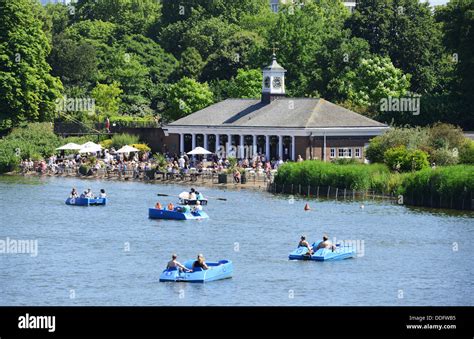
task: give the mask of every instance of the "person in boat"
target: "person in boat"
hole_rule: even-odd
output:
[[[205,260],[202,254],[198,254],[197,259],[193,264],[193,271],[196,268],[202,268],[204,270],[210,269],[209,268],[205,262]]]
[[[331,241],[329,241],[327,236],[325,234],[323,237],[323,241],[321,241],[318,245],[316,249],[316,251],[322,248],[330,249],[334,250],[335,249],[335,245],[333,245]]]
[[[311,254],[313,254],[313,250],[309,243],[306,239],[306,236],[304,235],[302,235],[299,242],[298,247],[304,247],[308,249],[308,253]]]
[[[174,206],[173,203],[170,202],[167,207],[169,211],[173,211],[174,210]]]
[[[155,208],[161,210],[162,208],[162,206],[160,202],[157,202],[155,206]]]
[[[80,196],[80,198],[87,198],[87,191],[84,191]]]
[[[101,189],[100,191],[99,198],[106,198],[107,196],[104,189]]]
[[[71,195],[70,193],[70,198],[78,198],[79,195],[76,189],[77,188],[72,188]]]
[[[86,191],[86,198],[93,198],[93,194],[90,188]]]
[[[191,270],[187,268],[183,265],[177,261],[177,256],[176,254],[172,254],[172,260],[167,263],[167,267],[166,268],[167,270],[175,268],[186,272],[191,272]]]
[[[203,210],[203,206],[202,208],[201,204],[199,200],[195,202],[197,203],[196,204],[193,208],[193,212],[199,212]]]

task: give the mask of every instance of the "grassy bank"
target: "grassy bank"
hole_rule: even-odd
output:
[[[463,209],[471,209],[474,189],[474,165],[461,165],[441,167],[434,169],[429,168],[414,172],[410,172],[401,174],[390,172],[386,166],[379,164],[369,165],[359,164],[341,165],[316,161],[303,161],[305,162],[284,164],[278,171],[274,183],[282,187],[303,187],[303,193],[312,192],[314,187],[330,187],[358,191],[370,191],[378,193],[392,194],[396,196],[402,195],[406,204],[419,206],[440,207]]]

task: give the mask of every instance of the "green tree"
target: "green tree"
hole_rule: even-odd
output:
[[[368,0],[358,3],[355,12],[348,20],[347,25],[356,37],[364,38],[370,43],[372,53],[390,57],[395,67],[402,69],[404,73],[411,74],[412,78],[411,91],[419,93],[427,93],[440,88],[437,88],[443,68],[442,57],[444,51],[441,41],[441,31],[439,25],[435,22],[434,17],[428,3],[412,0]]]
[[[258,69],[251,70],[247,70],[239,69],[236,77],[230,81],[228,93],[230,97],[235,98],[258,98],[261,96],[262,78],[262,72]]]
[[[450,60],[455,66],[455,72],[456,76],[453,86],[453,92],[461,97],[453,99],[460,104],[456,122],[463,125],[467,129],[474,129],[474,37],[472,33],[474,30],[474,1],[452,0],[445,6],[441,6],[436,9],[436,18],[441,23],[444,36],[444,44],[450,53]],[[452,110],[448,113],[452,114]]]
[[[0,1],[0,21],[2,25],[0,32],[0,129],[10,128],[28,121],[50,121],[54,118],[55,106],[55,100],[60,97],[62,86],[61,82],[50,74],[51,69],[46,60],[50,50],[50,45],[43,28],[43,22],[38,18],[37,13],[44,11],[38,3],[28,0],[19,0],[17,1]]]
[[[122,90],[117,82],[113,82],[112,84],[99,84],[92,90],[91,94],[95,100],[96,110],[99,114],[103,115],[112,116],[118,114],[121,101],[120,95],[122,94]]]
[[[171,120],[176,120],[199,110],[204,108],[213,103],[213,95],[208,86],[207,83],[202,84],[190,78],[183,78],[174,84],[169,86],[167,97],[168,105],[164,118]]]
[[[200,76],[205,63],[202,58],[197,49],[193,47],[189,47],[181,54],[181,58],[179,63],[178,76],[180,78],[185,77],[192,78],[197,80]]]
[[[375,106],[379,105],[381,99],[390,97],[399,97],[406,93],[410,86],[410,75],[406,75],[400,70],[394,67],[389,58],[384,58],[375,56],[370,59],[363,59],[360,65],[356,69],[348,71],[344,77],[340,81],[341,90],[346,92],[350,101],[358,105],[365,106]]]

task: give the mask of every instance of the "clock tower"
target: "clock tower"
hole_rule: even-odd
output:
[[[285,74],[286,70],[282,66],[278,64],[275,53],[273,53],[272,58],[272,63],[268,66],[263,69],[262,97],[262,102],[267,104],[274,100],[285,96]]]

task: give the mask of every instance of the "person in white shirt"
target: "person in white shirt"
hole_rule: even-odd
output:
[[[106,198],[107,196],[104,189],[101,189],[100,192],[99,197],[102,198]]]
[[[179,167],[181,168],[181,169],[185,167],[185,160],[182,155],[178,160]]]

